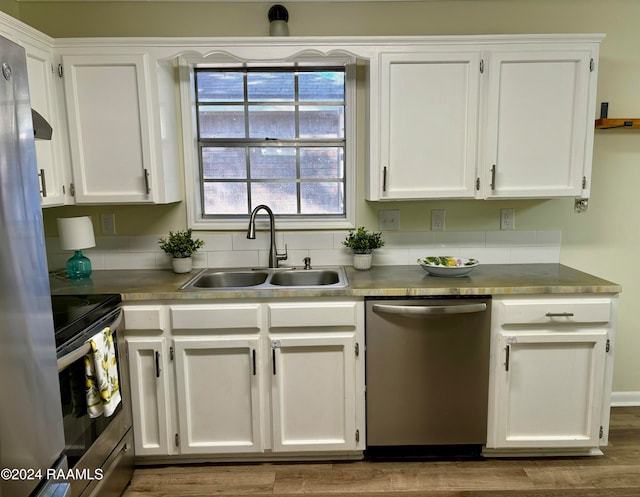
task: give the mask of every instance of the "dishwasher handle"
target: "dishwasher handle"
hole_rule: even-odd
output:
[[[475,303],[473,304],[451,305],[432,305],[423,306],[405,305],[383,304],[374,304],[372,308],[373,312],[378,313],[409,315],[444,315],[466,314],[487,311],[487,303]]]

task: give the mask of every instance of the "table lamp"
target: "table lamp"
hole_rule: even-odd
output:
[[[67,274],[70,279],[83,279],[89,277],[92,271],[91,263],[89,259],[82,254],[81,250],[95,246],[95,240],[91,218],[87,216],[82,217],[66,218],[58,218],[57,222],[61,248],[64,250],[74,250],[74,255],[66,263]]]

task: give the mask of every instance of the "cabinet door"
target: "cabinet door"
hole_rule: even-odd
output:
[[[489,440],[488,447],[534,448],[557,447],[597,447],[599,443],[607,334],[605,330],[597,331],[539,332],[530,334],[501,332],[494,352],[500,359],[496,361],[494,373],[496,384],[496,411],[494,440]]]
[[[221,336],[213,338],[174,338],[180,452],[184,454],[215,453],[261,452],[263,448],[261,405],[259,382],[259,338],[239,338]]]
[[[354,334],[341,334],[328,333],[271,338],[272,362],[272,403],[273,451],[310,451],[355,449],[357,444],[356,423],[356,342]]]
[[[69,125],[72,165],[74,174],[76,203],[143,202],[152,202],[151,177],[153,158],[150,75],[148,57],[144,54],[107,55],[93,54],[89,55],[63,55],[65,93]]]
[[[47,51],[31,45],[24,44],[27,58],[27,66],[31,104],[32,108],[45,118],[53,128],[52,140],[36,140],[35,143],[38,173],[40,180],[41,203],[43,207],[65,205],[65,175],[61,155],[61,131],[57,125],[57,111],[55,87],[55,78],[51,54]]]
[[[480,52],[457,53],[382,54],[380,62],[380,165],[382,177],[380,199],[463,198],[471,198],[475,196],[480,68]]]
[[[140,338],[126,337],[128,347],[134,435],[136,455],[166,455],[170,453],[169,442],[169,423],[167,393],[168,389],[166,385],[168,372],[165,367],[165,340],[161,338]]]
[[[590,73],[591,52],[587,50],[559,51],[492,52],[488,64],[489,70],[485,172],[486,196],[491,198],[506,197],[583,196],[583,176],[586,182],[590,173],[591,153],[587,148],[592,146],[593,132],[593,100],[590,96],[590,85],[595,85],[595,73]]]

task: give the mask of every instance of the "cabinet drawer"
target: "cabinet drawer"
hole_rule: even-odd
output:
[[[215,329],[243,329],[260,330],[260,304],[228,304],[222,305],[202,306],[204,305],[170,306],[170,312],[172,329],[204,329],[208,330]]]
[[[163,330],[163,323],[162,306],[143,306],[123,306],[124,320],[124,330]]]
[[[555,324],[578,323],[608,323],[611,318],[611,302],[609,298],[584,300],[580,299],[544,300],[520,300],[512,302],[507,301],[498,303],[499,308],[500,324]]]
[[[358,306],[356,302],[344,302],[342,303],[303,303],[269,304],[269,324],[270,328],[330,327],[341,326],[355,327],[357,323],[357,310]]]

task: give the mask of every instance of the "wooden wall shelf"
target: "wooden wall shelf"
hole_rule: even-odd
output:
[[[595,121],[595,128],[598,129],[626,128],[633,128],[637,129],[640,128],[640,118],[623,119],[623,118],[618,119],[606,118],[600,118]]]

